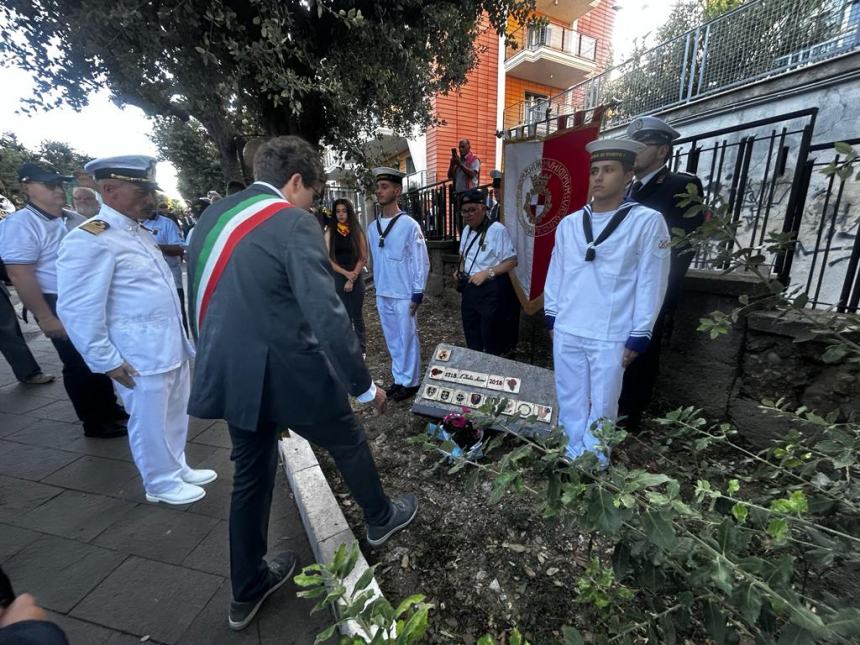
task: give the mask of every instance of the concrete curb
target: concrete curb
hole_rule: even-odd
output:
[[[317,562],[323,564],[331,563],[338,547],[343,544],[349,546],[358,541],[349,526],[317,460],[308,442],[292,432],[291,436],[279,440],[279,449],[287,477],[294,495],[312,549]],[[369,567],[364,555],[360,553],[352,573],[343,581],[350,594],[356,583]],[[361,633],[355,621],[349,621],[340,626],[341,633],[346,636],[356,636]],[[375,577],[368,588],[374,591],[373,599],[383,596]]]

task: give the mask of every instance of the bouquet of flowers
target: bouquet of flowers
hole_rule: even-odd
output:
[[[427,429],[430,436],[444,442],[451,441],[456,445],[450,450],[442,449],[455,458],[463,456],[473,460],[482,456],[482,441],[484,437],[484,431],[480,428],[476,428],[472,422],[462,413],[450,413],[442,419],[440,424],[429,423]],[[464,412],[469,411],[464,408]]]

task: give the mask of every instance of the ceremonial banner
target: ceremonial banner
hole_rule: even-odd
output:
[[[543,305],[543,291],[555,238],[555,230],[562,218],[584,206],[588,196],[590,157],[585,148],[586,144],[598,138],[600,118],[585,126],[561,131],[540,140],[514,141],[504,144],[503,219],[517,252],[518,265],[512,274],[514,286],[524,310],[529,314],[537,312]]]

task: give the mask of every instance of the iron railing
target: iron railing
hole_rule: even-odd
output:
[[[451,180],[445,180],[404,193],[401,198],[401,208],[421,224],[426,239],[432,241],[454,241],[459,240],[463,225],[462,216],[459,210],[459,203]],[[486,184],[478,187],[486,191],[491,199],[497,198],[492,189],[492,184]]]
[[[607,126],[620,125],[636,116],[661,111],[860,49],[860,0],[753,0],[721,16],[625,61],[547,100],[546,128],[552,128],[556,117],[618,101],[618,105],[607,118]],[[507,107],[505,117],[506,130],[525,124],[523,103]]]
[[[819,171],[832,163],[840,163],[844,158],[834,150],[835,141],[810,146],[810,157],[806,163],[807,188],[802,220],[795,254],[794,273],[806,277],[803,289],[813,308],[832,308],[841,313],[860,313],[860,214],[855,210],[860,196],[860,184],[853,177],[841,178],[835,175],[826,176]],[[844,141],[855,146],[860,144],[860,138]]]
[[[550,23],[542,25],[528,25],[521,27],[513,33],[507,46],[505,58],[506,62],[523,51],[535,50],[543,47],[590,61],[595,61],[597,56],[597,39],[577,31],[558,25]],[[510,42],[516,43],[516,47],[512,46]]]

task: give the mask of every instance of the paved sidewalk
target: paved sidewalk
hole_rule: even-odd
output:
[[[20,386],[0,355],[0,563],[11,579],[17,593],[30,591],[66,631],[72,645],[113,645],[138,642],[195,644],[246,643],[310,644],[329,621],[328,611],[310,616],[311,603],[295,597],[296,585],[289,583],[269,599],[251,627],[240,633],[231,632],[225,623],[229,599],[227,522],[232,473],[226,424],[193,419],[186,456],[193,467],[214,468],[220,476],[201,501],[186,507],[147,504],[125,439],[98,440],[85,438],[60,381],[61,364],[49,341],[32,324],[24,329],[42,369],[59,377],[53,385]],[[268,544],[272,553],[288,548],[298,552],[300,567],[314,562],[290,489],[279,471]]]

